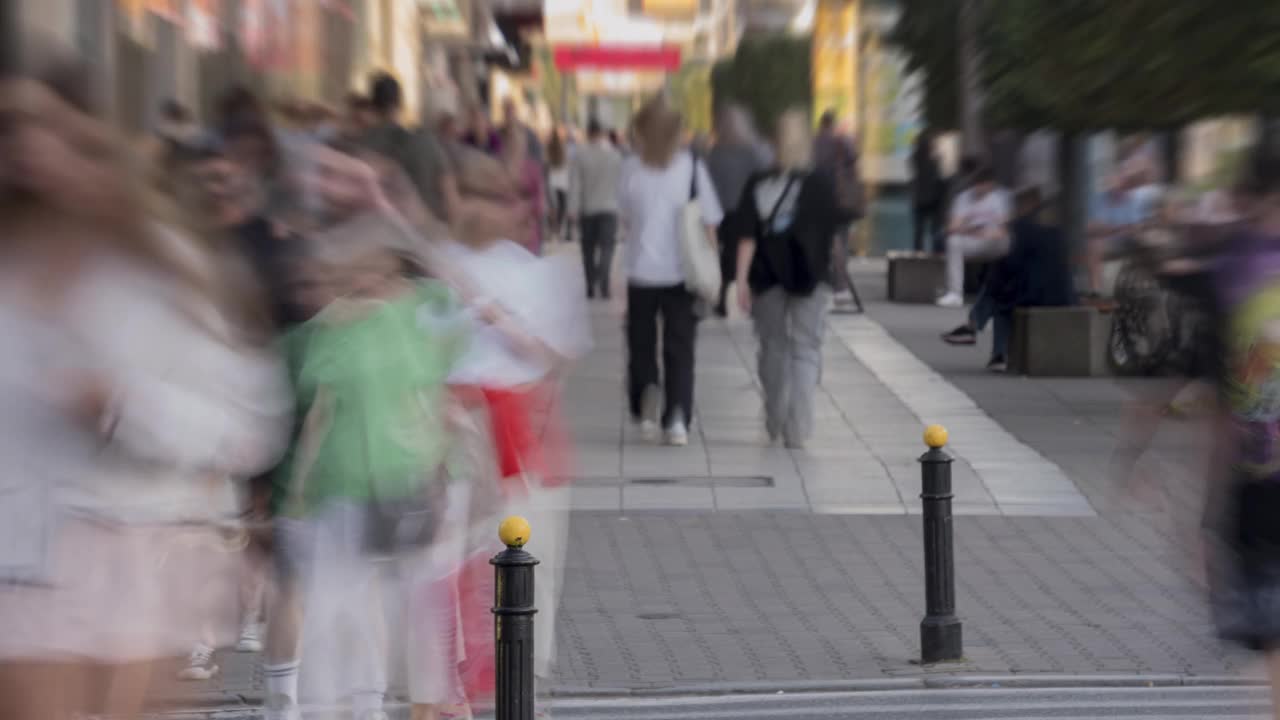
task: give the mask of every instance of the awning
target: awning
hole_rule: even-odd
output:
[[[556,68],[563,71],[583,69],[620,70],[674,71],[679,69],[681,62],[681,48],[674,46],[580,45],[574,46],[556,46],[552,52]]]

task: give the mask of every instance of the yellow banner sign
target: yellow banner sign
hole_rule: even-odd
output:
[[[853,0],[819,0],[815,13],[812,40],[812,79],[815,117],[834,109],[842,122],[852,122],[856,127],[857,119],[858,17],[857,3]]]

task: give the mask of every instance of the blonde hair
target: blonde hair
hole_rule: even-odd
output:
[[[808,118],[804,112],[798,109],[792,109],[783,113],[778,122],[776,136],[776,152],[778,165],[784,170],[795,170],[808,168],[812,161],[812,135]]]
[[[665,168],[671,163],[680,146],[682,137],[683,119],[680,113],[668,104],[664,96],[657,95],[643,106],[636,114],[633,122],[636,138],[639,144],[639,155],[644,164],[656,168]]]

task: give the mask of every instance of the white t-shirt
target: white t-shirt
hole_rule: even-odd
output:
[[[625,259],[628,282],[643,286],[668,286],[681,284],[684,280],[681,264],[680,241],[680,221],[682,209],[689,199],[692,176],[692,155],[681,153],[665,168],[653,168],[646,165],[637,157],[630,157],[625,162],[619,184],[619,208],[626,228],[625,245]],[[704,224],[716,226],[722,221],[723,213],[705,164],[699,160],[697,178],[698,199]]]
[[[967,189],[959,194],[953,202],[951,210],[951,223],[963,226],[977,225],[988,231],[999,228],[1010,220],[1010,204],[1007,192],[997,187],[980,199],[975,198],[973,190]]]

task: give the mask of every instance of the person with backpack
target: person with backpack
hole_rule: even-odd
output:
[[[864,190],[861,180],[856,147],[850,138],[841,135],[837,129],[837,116],[835,110],[827,110],[820,119],[818,135],[813,140],[812,158],[817,170],[828,176],[835,205],[848,218],[845,223],[835,228],[832,237],[833,274],[832,279],[837,305],[856,305],[861,311],[861,305],[848,270],[850,251],[849,243],[854,229],[854,222],[862,217],[865,203]]]
[[[808,121],[802,112],[793,109],[780,118],[776,143],[777,167],[751,177],[738,204],[744,233],[740,240],[736,282],[739,304],[752,316],[759,343],[758,372],[764,390],[766,429],[771,443],[781,437],[788,448],[801,449],[813,431],[813,399],[820,377],[827,308],[832,292],[832,237],[850,215],[839,207],[830,175],[811,167]]]

